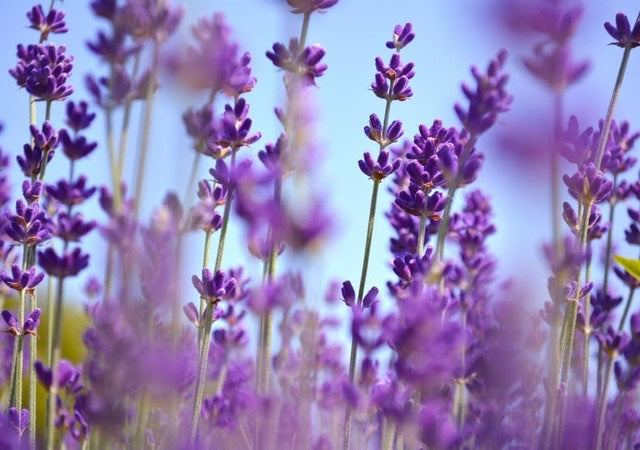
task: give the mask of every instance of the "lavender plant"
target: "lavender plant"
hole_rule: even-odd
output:
[[[263,47],[260,61],[242,48],[241,33],[219,11],[196,21],[187,44],[174,38],[187,7],[153,0],[93,0],[87,7],[107,28],[86,45],[101,66],[85,76],[88,98],[83,100],[71,46],[53,43],[75,26],[54,1],[28,9],[26,26],[39,33],[33,44],[17,46],[17,64],[6,68],[29,109],[27,142],[11,142],[15,156],[0,149],[0,230],[2,334],[0,338],[0,448],[21,448],[315,448],[446,449],[465,448],[633,448],[640,445],[640,412],[637,403],[640,374],[640,312],[633,297],[640,284],[640,261],[632,247],[640,243],[640,189],[633,152],[639,133],[614,114],[632,49],[640,45],[640,25],[621,13],[603,26],[623,56],[604,118],[589,128],[580,109],[568,114],[568,89],[586,76],[589,62],[574,62],[571,46],[586,5],[564,1],[509,2],[505,17],[519,39],[534,30],[537,42],[522,66],[550,91],[554,110],[547,133],[551,232],[544,247],[548,280],[525,276],[534,288],[523,289],[503,271],[497,239],[508,232],[489,186],[483,182],[484,166],[496,158],[491,139],[497,128],[509,128],[510,142],[527,139],[508,117],[520,98],[510,88],[512,57],[502,48],[485,64],[471,67],[472,83],[461,83],[463,100],[453,104],[452,114],[415,121],[413,138],[405,139],[412,116],[405,108],[418,100],[420,79],[439,69],[419,65],[418,39],[431,33],[409,22],[389,27],[389,58],[376,57],[371,93],[382,102],[363,130],[378,152],[365,151],[357,166],[372,187],[361,261],[341,247],[330,258],[349,261],[351,273],[340,273],[332,284],[317,275],[318,248],[335,237],[341,219],[328,208],[332,181],[321,171],[323,146],[318,98],[330,93],[333,68],[327,62],[342,49],[309,43],[319,27],[338,19],[344,3],[337,0],[288,0],[283,6],[300,24],[295,37]],[[154,119],[164,96],[187,91],[191,104],[170,119],[184,128],[183,141],[174,149]],[[253,68],[272,63],[281,95],[274,109],[274,128],[260,114],[259,93],[269,78]],[[178,149],[183,185],[171,185],[148,164]],[[88,169],[101,154],[108,163],[108,185],[99,186],[97,173]],[[621,204],[628,208],[625,229],[615,219]],[[376,242],[387,242],[388,254],[374,252]],[[82,340],[68,338],[73,328],[82,327]],[[376,224],[382,202],[386,229]],[[146,213],[151,194],[161,201]],[[91,274],[83,292],[76,281]],[[415,62],[404,62],[406,50],[415,55]],[[11,184],[21,187],[16,199]]]

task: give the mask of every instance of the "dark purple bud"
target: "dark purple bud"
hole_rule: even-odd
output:
[[[35,267],[32,267],[23,272],[18,264],[13,264],[11,268],[11,275],[4,271],[0,274],[0,278],[7,286],[19,292],[26,289],[27,291],[32,292],[35,287],[41,282],[44,277],[44,272],[36,273]]]
[[[95,228],[97,224],[95,221],[85,221],[84,216],[80,213],[76,213],[70,216],[66,213],[62,212],[59,213],[53,226],[53,233],[57,236],[61,238],[66,242],[77,242],[85,235]]]
[[[89,254],[82,254],[80,248],[76,248],[71,252],[64,253],[62,256],[58,256],[55,250],[48,248],[43,251],[38,251],[38,261],[43,270],[52,276],[62,278],[70,276],[75,276],[88,266]]]
[[[28,428],[30,420],[30,414],[28,410],[24,409],[19,413],[15,407],[9,408],[8,416],[10,425],[14,427],[18,434],[18,436],[22,436],[26,429]]]
[[[346,280],[348,281],[344,281],[341,290],[342,296],[342,300],[347,306],[352,307],[356,304],[356,296],[355,291],[350,281]]]
[[[398,159],[394,160],[392,164],[388,162],[390,154],[387,150],[381,150],[378,156],[377,162],[373,160],[372,156],[367,152],[363,154],[363,159],[358,161],[359,166],[362,172],[370,178],[377,181],[381,181],[382,180],[397,170],[400,166],[401,161]]]
[[[197,328],[199,325],[200,319],[198,310],[192,302],[187,303],[189,304],[183,306],[183,311],[190,322],[192,322]]]
[[[70,101],[66,103],[66,124],[76,133],[89,127],[96,115],[95,113],[88,113],[88,103],[84,101],[77,103]]]
[[[29,334],[37,338],[36,330],[40,323],[41,310],[39,308],[35,308],[31,313],[29,313],[25,319],[22,330],[24,335]]]
[[[38,201],[42,190],[42,186],[43,184],[41,180],[36,180],[33,184],[29,180],[25,180],[22,185],[22,190],[23,196],[29,205],[30,204]]]
[[[205,268],[202,272],[202,279],[201,279],[194,275],[192,278],[192,283],[203,299],[204,299],[211,303],[216,303],[222,300],[232,298],[235,294],[236,282],[235,278],[227,276],[222,270],[218,270],[213,274],[209,269]]]
[[[406,23],[404,26],[400,25],[396,25],[394,29],[392,41],[386,41],[386,47],[390,49],[394,49],[398,52],[410,43],[415,37],[411,23]]]
[[[93,195],[97,188],[95,187],[86,188],[87,179],[84,175],[81,176],[72,184],[65,180],[60,180],[54,185],[49,185],[45,187],[46,193],[64,205],[69,206],[77,205],[82,203]]]
[[[36,5],[26,14],[30,22],[30,28],[40,31],[41,35],[40,41],[47,41],[49,33],[55,33],[59,34],[68,32],[64,18],[65,18],[65,13],[52,8],[46,15],[41,5]]]
[[[14,336],[18,336],[20,332],[19,329],[19,325],[17,317],[7,310],[3,310],[1,315],[8,327],[5,331]]]
[[[50,233],[47,227],[48,221],[45,213],[40,207],[38,203],[33,203],[27,207],[21,199],[16,202],[16,215],[9,212],[5,212],[5,216],[8,221],[4,230],[8,237],[16,242],[25,245],[35,245],[50,238]]]
[[[623,48],[634,48],[640,45],[640,22],[636,22],[632,30],[629,21],[626,15],[622,13],[618,13],[616,16],[616,24],[615,26],[608,22],[604,24],[606,30],[616,41],[611,43],[611,45],[616,45]]]
[[[85,136],[79,136],[72,138],[65,129],[62,129],[59,135],[64,154],[71,160],[74,161],[85,157],[91,153],[97,146],[97,142],[88,142]]]
[[[364,308],[368,308],[372,307],[373,304],[377,302],[377,296],[379,291],[377,287],[372,287],[367,293],[364,297],[362,301],[362,307]]]

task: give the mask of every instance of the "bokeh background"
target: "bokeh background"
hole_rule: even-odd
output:
[[[510,89],[514,98],[513,107],[477,145],[487,158],[476,186],[491,195],[499,232],[489,242],[499,259],[499,277],[534,286],[533,301],[544,301],[547,272],[540,249],[551,234],[548,172],[543,147],[526,152],[504,142],[504,136],[524,123],[533,136],[549,133],[552,114],[552,95],[526,72],[521,61],[530,53],[533,40],[510,35],[501,22],[501,13],[509,2],[484,0],[427,1],[423,0],[375,1],[343,0],[325,14],[313,14],[308,42],[321,44],[328,50],[324,61],[330,66],[316,88],[316,135],[321,157],[313,184],[326,198],[335,220],[333,232],[323,248],[310,255],[287,257],[279,267],[304,270],[309,301],[322,299],[328,280],[358,280],[372,183],[359,170],[356,163],[364,151],[378,151],[361,131],[371,113],[383,114],[384,103],[370,92],[376,55],[388,59],[390,52],[384,45],[396,24],[413,23],[417,38],[403,53],[403,60],[416,62],[416,75],[412,81],[413,99],[392,105],[391,118],[403,120],[406,138],[412,138],[421,122],[430,125],[436,117],[449,126],[458,124],[452,104],[464,101],[459,83],[471,81],[470,65],[485,66],[501,47],[509,50]],[[190,40],[190,27],[200,16],[211,16],[216,10],[224,13],[241,47],[253,55],[252,69],[259,83],[248,97],[255,130],[262,131],[263,138],[244,154],[256,153],[268,142],[274,142],[280,131],[272,109],[283,104],[282,75],[264,55],[274,42],[284,42],[299,34],[301,16],[289,14],[284,0],[235,0],[231,1],[185,0],[186,13],[177,36],[166,47],[174,52]],[[154,113],[147,182],[141,209],[147,219],[169,189],[183,194],[193,153],[180,117],[188,105],[200,106],[205,98],[175,86],[172,80],[163,76]],[[605,112],[622,51],[607,44],[612,40],[603,28],[604,21],[612,21],[619,10],[635,18],[638,4],[630,0],[609,2],[585,1],[584,19],[573,44],[576,59],[588,59],[592,66],[584,79],[566,93],[566,111],[580,116],[582,126],[595,124]],[[0,120],[4,125],[0,143],[12,160],[16,196],[22,179],[14,160],[28,138],[28,95],[19,89],[6,70],[14,66],[17,43],[30,44],[37,38],[36,32],[27,28],[26,10],[30,2],[4,2],[0,19],[0,86]],[[106,73],[85,45],[105,25],[93,17],[87,0],[67,0],[55,6],[66,11],[69,33],[51,36],[55,43],[64,43],[76,60],[71,81],[75,88],[74,100],[89,99],[83,83],[86,73]],[[391,198],[385,193],[380,201],[368,283],[382,287],[390,277],[388,245],[390,230],[383,217]],[[107,151],[104,142],[104,120],[99,116],[89,134],[100,143],[97,151],[77,165],[77,172],[85,173],[94,185],[109,184]],[[633,52],[616,116],[640,127],[637,107],[639,97],[640,59]],[[96,231],[84,244],[92,253],[91,267],[81,276],[80,284],[89,276],[103,274],[103,248]],[[248,261],[241,228],[234,227],[225,265],[236,265]],[[193,236],[186,249],[194,256],[185,260],[184,277],[199,272],[202,236]],[[53,180],[67,175],[66,161],[55,157],[46,178]],[[94,197],[84,211],[89,216],[104,219]],[[52,121],[57,127],[62,125],[63,105],[54,104]],[[140,108],[134,110],[133,130],[138,129]],[[129,157],[139,142],[133,133],[130,143]],[[258,262],[249,262],[250,271],[259,277]],[[131,180],[133,163],[130,159],[126,178]],[[209,166],[202,163],[200,173],[205,178]]]

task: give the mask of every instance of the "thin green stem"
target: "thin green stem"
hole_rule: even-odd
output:
[[[420,222],[418,230],[418,241],[416,244],[416,254],[418,258],[422,258],[422,255],[424,251],[424,237],[427,231],[427,217],[424,213],[420,215]]]
[[[19,334],[15,337],[14,346],[14,367],[15,369],[12,374],[10,401],[10,405],[20,411],[22,408],[23,384],[23,366],[24,354],[23,350],[24,344],[24,336],[20,328]],[[19,327],[21,327],[24,322],[25,310],[25,291],[23,288],[19,294],[19,312],[18,321]]]
[[[151,71],[149,76],[150,78],[146,93],[144,118],[143,119],[142,137],[137,168],[134,182],[135,184],[134,204],[133,213],[134,218],[138,218],[139,207],[142,202],[143,186],[143,181],[145,173],[148,150],[150,139],[153,104],[153,96],[155,85],[156,74],[159,63],[159,44],[154,41]]]
[[[591,297],[590,293],[586,294],[584,302],[584,307],[585,323],[583,332],[584,336],[583,349],[583,394],[586,398],[588,390],[589,380],[589,366],[590,338],[593,332],[590,321]],[[585,272],[585,283],[589,283],[591,276],[591,268],[590,259],[588,259]]]
[[[608,390],[615,356],[615,352],[609,356],[605,373],[604,383],[602,396],[600,402],[597,419],[597,423],[596,446],[596,450],[599,450],[603,448],[603,435],[606,413],[608,402]]]
[[[309,12],[305,12],[303,16],[303,21],[300,35],[299,44],[300,51],[303,51],[306,44],[307,37],[308,33],[310,19],[311,13]]]
[[[387,417],[383,417],[383,425],[381,443],[381,450],[393,450],[393,446],[395,439],[397,427],[395,421]]]
[[[559,133],[562,128],[563,120],[563,96],[558,92],[554,97],[554,131],[553,148],[550,154],[550,175],[551,195],[552,217],[552,234],[555,250],[560,252],[562,244],[561,225],[562,221],[560,213],[559,159],[558,144]]]
[[[208,355],[211,341],[211,331],[213,315],[215,304],[209,304],[205,311],[203,320],[204,325],[202,337],[202,342],[199,349],[198,368],[191,422],[191,429],[189,441],[189,448],[193,448],[196,440],[201,412],[208,359]],[[216,258],[214,271],[219,270],[221,266],[229,220],[233,195],[233,190],[229,188],[225,205]],[[231,174],[235,169],[235,150],[231,155]]]
[[[614,217],[615,207],[617,203],[617,199],[614,194],[610,199],[609,208],[609,228],[607,232],[607,237],[605,253],[605,263],[602,290],[606,295],[608,286],[609,272],[611,261],[613,229],[614,225]],[[618,185],[617,180],[618,174],[616,173],[613,178],[613,186],[611,192],[615,193]]]
[[[123,116],[116,165],[116,179],[121,180],[123,179],[123,175],[124,163],[127,146],[131,113],[133,98],[128,97],[124,106]],[[134,61],[131,76],[131,80],[136,80],[139,69],[141,57],[141,52],[137,52],[134,57]],[[114,189],[121,189],[120,183],[114,185]]]
[[[31,449],[36,449],[36,432],[37,402],[36,392],[37,380],[34,362],[38,359],[37,337],[34,335],[30,335],[30,349],[28,374],[29,384],[29,407],[30,415],[34,418],[29,427],[29,440]],[[37,306],[37,300],[35,292],[30,292],[30,310],[33,311]]]
[[[58,287],[56,297],[56,301],[55,312],[51,320],[55,320],[52,339],[52,359],[50,368],[53,374],[52,380],[48,395],[47,424],[47,450],[53,450],[55,446],[55,428],[56,402],[58,391],[57,378],[58,364],[60,359],[61,349],[62,320],[63,312],[62,304],[63,298],[64,277],[60,277],[58,283]]]
[[[618,332],[621,332],[623,328],[627,318],[630,308],[636,287],[635,286],[630,288],[629,295],[628,295],[624,310],[619,322],[618,327]]]

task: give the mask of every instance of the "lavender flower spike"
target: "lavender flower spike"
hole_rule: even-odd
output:
[[[75,248],[72,252],[63,254],[62,256],[58,256],[53,248],[48,248],[43,251],[38,251],[38,261],[41,267],[50,275],[62,278],[70,276],[75,276],[81,271],[88,266],[89,254],[82,254],[80,248]]]
[[[34,290],[37,285],[41,282],[44,277],[44,272],[36,273],[35,267],[32,267],[23,272],[18,264],[13,264],[11,268],[11,275],[4,271],[0,274],[0,278],[6,285],[15,290],[18,291],[26,290],[30,292]]]
[[[394,49],[398,52],[412,42],[415,37],[415,33],[413,33],[413,28],[411,23],[407,23],[403,26],[398,24],[394,29],[392,41],[385,42],[388,49]]]
[[[65,13],[52,8],[46,15],[41,5],[36,5],[27,13],[27,17],[31,23],[30,28],[40,31],[41,35],[41,40],[47,40],[49,33],[55,33],[59,34],[68,32],[64,18],[65,18]]]
[[[227,276],[222,270],[218,270],[214,273],[205,268],[202,272],[202,279],[201,279],[194,275],[192,278],[193,285],[203,298],[212,303],[216,303],[220,300],[233,297],[235,293],[236,283],[235,278]]]
[[[606,31],[617,41],[610,44],[612,45],[616,45],[623,48],[634,48],[640,45],[640,22],[635,22],[633,29],[631,29],[629,21],[626,15],[622,13],[618,13],[616,16],[616,25],[614,26],[607,21],[604,25]]]
[[[401,160],[397,159],[391,163],[389,161],[389,152],[386,150],[381,150],[378,156],[376,163],[369,152],[364,153],[363,159],[358,161],[359,166],[362,172],[373,180],[380,181],[396,171],[400,166]]]

